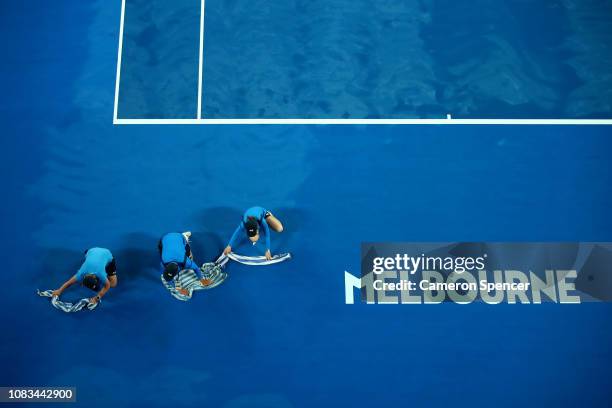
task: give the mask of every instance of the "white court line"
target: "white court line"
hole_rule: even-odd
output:
[[[125,1],[127,0],[122,0],[120,22],[119,41],[118,48],[118,52],[116,74],[115,94],[114,103],[114,108],[113,119],[114,123],[116,123],[118,119],[118,102],[120,82],[121,64],[123,44],[124,23],[125,7]]]
[[[202,119],[202,97],[203,75],[203,58],[204,36],[204,22],[205,4],[205,0],[201,0],[200,28],[199,58],[198,77],[198,100],[197,115],[197,119]]]
[[[201,0],[200,29],[198,97],[197,119],[118,119],[118,100],[120,84],[121,61],[123,45],[125,6],[126,0],[122,0],[119,37],[113,123],[115,125],[612,125],[612,119],[455,119],[448,115],[446,119],[304,119],[296,118],[274,119],[214,119],[202,118],[203,59],[204,33],[204,20],[205,0]]]
[[[612,120],[608,119],[591,120],[573,119],[211,119],[118,119],[114,120],[114,125],[612,125]]]

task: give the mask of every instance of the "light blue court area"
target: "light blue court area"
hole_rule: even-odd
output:
[[[368,118],[446,118],[448,114],[457,119],[612,119],[612,36],[612,3],[603,1],[548,0],[535,2],[520,0],[432,0],[410,1],[335,0],[288,0],[284,1],[240,0],[199,0],[126,0],[117,118],[179,119],[206,118],[324,118],[345,119]],[[198,101],[199,84],[202,96]]]

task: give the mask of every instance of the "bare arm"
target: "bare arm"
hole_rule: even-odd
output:
[[[67,281],[58,289],[54,291],[53,290],[53,295],[56,296],[60,296],[63,292],[66,289],[71,286],[75,284],[77,280],[76,279],[76,275],[74,275]]]
[[[96,303],[104,296],[106,292],[110,289],[111,285],[110,281],[107,278],[104,286],[96,296],[90,299],[90,302]]]

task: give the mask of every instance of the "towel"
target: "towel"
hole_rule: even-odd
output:
[[[213,281],[210,285],[205,286],[201,284],[195,272],[190,269],[180,271],[178,275],[174,279],[174,287],[161,276],[161,280],[163,284],[173,297],[179,300],[184,301],[190,300],[194,291],[199,290],[211,289],[219,285],[227,278],[227,274],[222,270],[222,266],[215,263],[206,263],[202,265],[201,270],[204,278]],[[177,287],[179,287],[188,291],[187,295],[180,293]]]
[[[56,308],[65,312],[77,312],[81,310],[86,307],[88,310],[92,310],[96,308],[101,301],[99,301],[96,303],[90,303],[88,298],[84,298],[75,303],[60,301],[58,297],[52,295],[53,290],[49,290],[43,291],[37,290],[38,295],[43,297],[47,297],[51,298],[51,304]]]
[[[282,262],[291,259],[291,254],[289,253],[274,255],[271,260],[267,260],[264,256],[247,256],[239,255],[231,252],[227,255],[222,254],[217,260],[216,263],[220,265],[225,266],[230,259],[237,262],[247,265],[255,265],[257,266],[270,265]]]

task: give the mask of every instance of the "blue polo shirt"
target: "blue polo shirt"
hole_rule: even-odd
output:
[[[256,219],[258,223],[260,236],[263,235],[265,239],[265,245],[267,250],[270,250],[270,233],[268,225],[265,219],[265,216],[268,211],[264,208],[259,206],[255,206],[248,209],[244,213],[242,221],[238,226],[234,232],[228,244],[231,247],[235,247],[234,246],[238,240],[243,238],[246,234],[244,223],[249,219],[247,218],[252,217]]]
[[[177,263],[181,269],[192,269],[200,279],[203,277],[199,268],[194,261],[187,257],[185,247],[187,243],[182,233],[168,233],[162,237],[161,241],[162,245],[161,260],[161,268],[162,274],[166,264],[173,262]]]
[[[93,274],[98,278],[101,286],[104,286],[107,280],[106,266],[113,260],[113,256],[109,249],[95,247],[88,250],[85,256],[85,260],[75,276],[77,282],[82,282],[84,277],[88,274]]]

